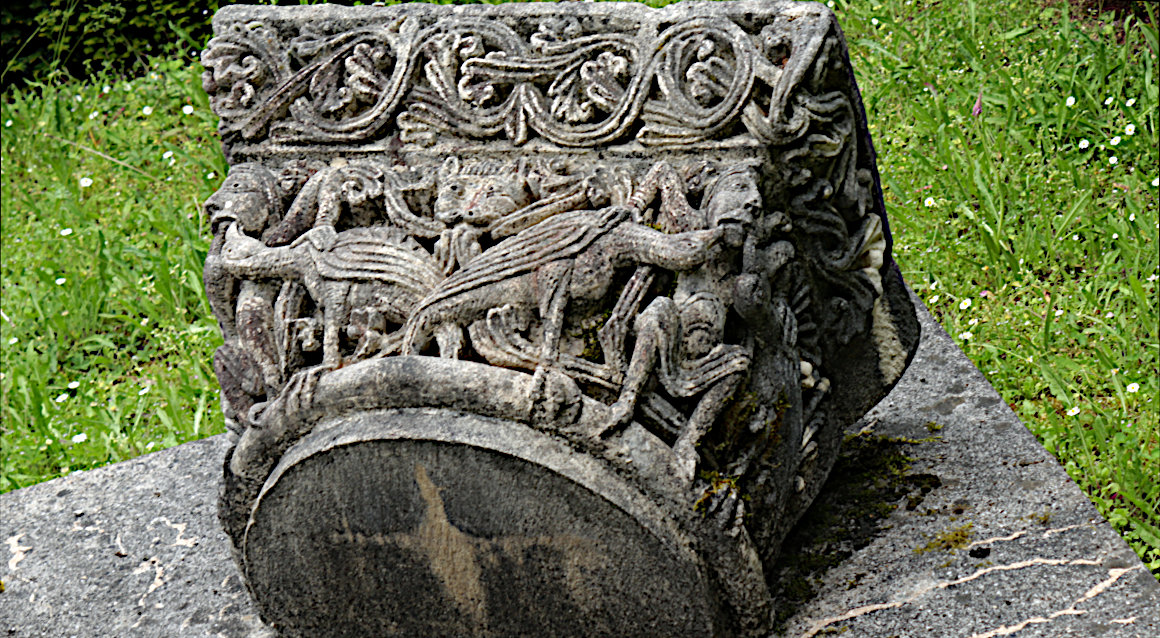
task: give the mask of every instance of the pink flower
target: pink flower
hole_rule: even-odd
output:
[[[977,117],[977,116],[981,115],[983,105],[982,98],[982,89],[980,89],[978,94],[977,99],[972,109],[972,115]]]

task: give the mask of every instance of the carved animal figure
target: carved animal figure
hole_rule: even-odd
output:
[[[379,226],[353,229],[338,233],[330,250],[321,250],[309,241],[299,241],[287,247],[269,247],[230,226],[221,255],[224,267],[239,276],[295,279],[301,281],[310,295],[322,310],[324,321],[323,366],[338,367],[341,363],[340,330],[350,322],[352,307],[372,307],[393,323],[403,324],[414,308],[443,278],[433,258],[413,240],[395,228]]]
[[[521,162],[517,167],[509,164],[485,163],[461,168],[457,158],[451,157],[446,160],[438,172],[437,195],[434,205],[435,219],[446,226],[435,246],[435,255],[446,276],[465,265],[482,252],[479,239],[494,223],[531,203],[526,186],[525,165]]]
[[[406,326],[403,354],[417,354],[426,346],[435,330],[447,324],[461,328],[485,317],[490,309],[508,305],[519,311],[537,310],[543,323],[541,367],[552,364],[556,358],[566,306],[570,300],[598,300],[607,293],[617,269],[649,263],[672,271],[690,271],[704,262],[709,249],[722,234],[717,229],[666,234],[630,220],[630,210],[613,206],[602,210],[586,210],[557,214],[495,245],[439,284],[416,307]],[[440,346],[440,356],[456,357],[459,349]]]

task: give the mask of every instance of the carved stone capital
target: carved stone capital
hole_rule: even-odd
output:
[[[917,323],[890,251],[890,236],[864,113],[838,23],[822,5],[790,2],[692,2],[656,9],[625,3],[359,7],[225,7],[216,15],[203,76],[232,170],[205,208],[214,236],[205,267],[206,289],[226,341],[215,358],[227,422],[239,437],[226,462],[220,515],[263,618],[288,635],[516,635],[551,626],[561,635],[760,636],[770,623],[768,583],[782,538],[816,495],[835,460],[843,429],[871,408],[901,376],[917,344]]]

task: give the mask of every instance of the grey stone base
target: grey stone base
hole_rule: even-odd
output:
[[[924,334],[917,358],[893,393],[858,425],[824,493],[784,549],[780,610],[783,635],[990,637],[995,636],[1101,636],[1148,637],[1160,635],[1160,586],[1049,454],[1035,440],[940,327],[920,308]],[[0,599],[0,636],[103,637],[111,636],[269,638],[240,582],[215,515],[218,484],[227,441],[220,436],[0,496],[0,536],[5,542]]]

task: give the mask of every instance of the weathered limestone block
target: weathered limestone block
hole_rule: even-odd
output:
[[[205,203],[213,234],[204,281],[225,340],[215,358],[227,423],[238,438],[226,461],[219,512],[245,581],[265,620],[289,636],[758,636],[769,626],[769,588],[782,538],[816,495],[835,459],[844,428],[871,408],[897,381],[917,346],[918,325],[896,266],[863,109],[837,22],[822,5],[790,2],[684,3],[659,10],[630,4],[344,7],[226,7],[216,15],[203,76],[232,168],[221,189]]]

